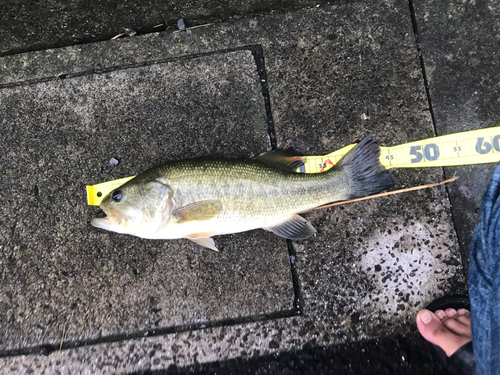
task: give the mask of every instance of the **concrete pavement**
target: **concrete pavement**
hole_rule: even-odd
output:
[[[357,343],[381,340],[387,347],[387,337],[413,337],[415,312],[437,296],[465,291],[461,254],[468,256],[455,230],[458,215],[444,187],[318,211],[305,215],[319,231],[311,240],[288,242],[262,230],[218,238],[220,253],[214,253],[185,241],[148,241],[95,230],[88,223],[99,211],[86,205],[83,185],[134,174],[165,160],[195,156],[245,156],[276,147],[294,146],[306,154],[324,154],[371,134],[383,144],[392,145],[435,136],[440,105],[429,106],[436,74],[424,74],[414,35],[415,21],[406,3],[384,2],[376,5],[359,2],[251,18],[179,32],[167,32],[92,44],[6,56],[0,59],[0,113],[2,117],[2,160],[1,227],[8,229],[0,234],[3,275],[1,291],[3,370],[10,371],[106,373],[182,369],[194,371],[213,361],[252,361],[317,348],[364,348]],[[398,187],[434,182],[444,179],[443,169],[393,170]],[[390,366],[430,372],[439,368],[421,356],[412,360],[392,354]],[[116,168],[106,167],[111,156],[121,160]],[[485,115],[493,126],[495,106]],[[492,101],[498,91],[487,92]]]

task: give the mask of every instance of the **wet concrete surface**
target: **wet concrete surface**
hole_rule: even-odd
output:
[[[273,102],[278,147],[294,147],[307,154],[322,155],[371,134],[383,144],[390,146],[432,137],[434,132],[418,61],[415,54],[415,42],[405,4],[394,5],[379,4],[375,12],[363,4],[353,4],[348,7],[335,8],[325,23],[307,24],[307,32],[314,37],[300,39],[286,50],[286,60],[282,58],[284,52],[275,48],[277,65],[268,64],[269,77],[280,77],[270,80],[270,91]],[[458,266],[462,260],[448,250],[457,247],[457,240],[451,219],[449,202],[445,191],[443,188],[338,207],[306,214],[318,231],[316,238],[295,243],[305,311],[353,334],[364,334],[405,332],[405,326],[410,325],[417,310],[437,295],[464,287],[463,279],[449,262]],[[413,186],[443,179],[442,170],[435,168],[417,170],[398,170],[393,172],[399,187]],[[331,288],[339,282],[340,288]]]
[[[28,1],[16,0],[1,0],[0,5],[0,56],[18,53],[99,41],[108,40],[118,35],[128,36],[177,29],[177,21],[182,18],[187,28],[208,23],[218,23],[254,14],[274,12],[283,12],[326,3],[328,1],[296,0],[252,0],[243,2],[236,0],[196,0],[178,1],[174,0],[154,1],[149,0],[141,1],[124,0],[120,1],[95,2],[82,0],[69,3],[63,0]]]
[[[423,60],[427,77],[437,133],[441,135],[457,132],[496,126],[500,125],[500,85],[499,81],[500,55],[500,5],[495,1],[482,1],[458,2],[452,1],[436,2],[415,0],[415,12]],[[461,250],[466,267],[468,263],[468,251],[473,231],[479,219],[479,211],[481,200],[493,170],[493,164],[444,168],[447,178],[456,173],[460,178],[459,182],[449,186],[448,190]]]
[[[164,251],[157,251],[151,263],[133,249],[131,238],[100,234],[125,248],[134,262],[149,264],[157,281],[164,267],[175,266],[197,284],[205,274],[208,290],[222,293],[221,311],[212,310],[224,318],[236,316],[244,319],[208,320],[203,325],[183,326],[176,331],[160,330],[176,317],[170,316],[145,333],[154,337],[142,338],[144,323],[138,330],[112,325],[130,336],[101,336],[90,346],[67,335],[60,353],[54,337],[61,337],[60,325],[49,346],[13,353],[0,360],[3,368],[15,371],[53,372],[64,367],[80,373],[144,372],[168,369],[182,373],[211,372],[228,373],[254,367],[256,373],[329,373],[334,368],[339,373],[441,373],[442,369],[429,355],[415,331],[414,314],[434,298],[449,293],[463,293],[465,289],[461,256],[455,226],[461,213],[449,202],[447,189],[439,188],[319,211],[305,215],[319,231],[313,240],[288,242],[289,254],[278,238],[262,237],[263,231],[224,238],[223,263],[217,263],[220,258],[179,241],[175,264],[168,263]],[[94,75],[98,80],[115,71],[137,72],[144,65],[157,66],[183,58],[188,63],[197,55],[237,51],[239,65],[254,70],[248,49],[258,63],[259,98],[265,98],[245,115],[245,125],[236,123],[232,134],[222,134],[229,140],[244,129],[252,113],[257,113],[258,125],[267,114],[268,140],[255,140],[217,148],[217,141],[208,152],[243,152],[276,143],[278,147],[292,146],[306,153],[326,153],[370,134],[387,146],[431,137],[439,127],[438,109],[430,110],[410,9],[405,3],[385,2],[376,5],[359,2],[254,18],[177,33],[165,33],[0,58],[2,90],[21,90],[41,77],[52,84],[61,73],[62,82]],[[281,284],[269,279],[280,295],[263,294],[271,309],[260,306],[260,286],[248,286],[248,306],[231,300],[231,295],[238,292],[237,269],[248,262],[265,273],[251,271],[243,276],[249,284],[275,267],[284,272]],[[443,180],[443,169],[393,170],[398,188]],[[191,156],[188,152],[204,152],[195,133],[189,133],[185,148],[168,154],[158,146],[150,152],[152,161],[158,155]],[[125,264],[114,273],[126,277],[127,265],[114,248],[108,252],[113,260]],[[212,267],[225,267],[219,274],[234,282],[226,292]],[[75,259],[87,257],[87,265],[103,258],[95,249],[87,256],[75,253]],[[37,260],[23,259],[10,264],[13,275],[21,272],[24,263]],[[206,266],[203,272],[188,271],[195,257]],[[250,251],[245,241],[255,241],[255,253],[240,258],[238,250]],[[229,108],[238,101],[231,97],[222,110],[240,114],[241,108]],[[91,217],[95,212],[80,202],[80,215]],[[166,301],[154,300],[169,312],[176,308]],[[131,312],[124,322],[140,321],[143,317]],[[148,115],[157,119],[166,111],[160,107]],[[129,137],[123,137],[124,150],[134,149]],[[111,170],[119,178],[137,171]],[[117,320],[112,315],[103,315],[103,326]],[[272,316],[272,311],[288,311],[288,316]],[[100,285],[114,285],[104,274]],[[132,301],[133,308],[142,311],[141,301]],[[130,280],[130,287],[151,281]],[[107,287],[107,291],[122,297],[123,292]],[[108,306],[95,304],[96,315]],[[257,84],[253,72],[245,83]],[[463,183],[448,190],[465,191]],[[201,101],[198,116],[202,116],[206,103]],[[102,263],[101,270],[109,272],[110,264]],[[433,77],[427,72],[431,95]],[[178,290],[164,288],[183,299]],[[74,274],[58,276],[72,281]],[[213,117],[217,123],[221,113],[215,112]],[[82,327],[95,325],[93,318]],[[126,112],[121,104],[118,116]],[[83,190],[74,193],[84,199]],[[464,130],[450,127],[447,132]],[[40,349],[48,356],[36,355]],[[165,94],[169,89],[158,84]],[[418,21],[420,8],[415,6]]]
[[[232,360],[201,364],[185,367],[177,367],[173,365],[168,368],[168,373],[175,374],[263,374],[356,374],[360,375],[369,374],[441,374],[445,375],[449,374],[446,368],[435,362],[423,340],[417,334],[408,338],[401,338],[387,337],[366,342],[358,342],[330,347],[308,347],[292,352],[284,352],[277,355],[271,355],[254,358],[246,358],[240,357]],[[152,374],[160,374],[162,371],[151,371]],[[356,357],[360,360],[352,361]],[[396,357],[399,361],[395,362]]]
[[[132,175],[164,161],[190,156],[240,157],[267,150],[270,146],[267,128],[264,100],[256,64],[250,51],[240,51],[110,72],[30,84],[0,90],[0,110],[3,118],[2,157],[1,227],[9,229],[0,236],[2,256],[2,350],[53,344],[64,335],[68,341],[96,340],[100,337],[222,320],[292,310],[294,297],[286,242],[270,233],[253,232],[218,239],[220,254],[204,251],[189,241],[149,241],[98,230],[89,225],[91,218],[102,214],[99,209],[86,206],[85,185],[126,175]],[[121,162],[111,169],[107,162],[113,157]]]

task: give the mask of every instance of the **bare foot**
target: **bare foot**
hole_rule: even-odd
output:
[[[458,311],[454,309],[438,310],[434,313],[428,310],[424,309],[418,312],[416,319],[419,331],[424,338],[434,344],[439,346],[449,357],[462,346],[472,340],[470,320],[470,313],[465,309],[459,309]]]

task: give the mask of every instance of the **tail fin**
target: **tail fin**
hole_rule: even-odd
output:
[[[378,143],[372,139],[371,135],[366,137],[341,159],[337,165],[346,174],[347,180],[350,185],[349,191],[350,195],[348,199],[352,199],[366,196],[378,193],[395,184],[394,180],[392,176],[380,162],[380,148]]]

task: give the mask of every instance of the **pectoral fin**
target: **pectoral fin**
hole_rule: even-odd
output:
[[[172,211],[172,215],[177,219],[178,223],[182,223],[192,221],[205,221],[210,219],[216,216],[221,211],[222,207],[221,203],[216,200],[206,200],[197,202],[184,206],[175,206]]]
[[[305,219],[298,215],[293,215],[290,219],[276,226],[271,227],[263,228],[274,233],[279,236],[283,237],[287,239],[305,239],[310,237],[316,233],[315,229],[309,221]]]
[[[196,234],[192,234],[187,236],[186,238],[204,247],[206,247],[215,251],[219,251],[215,245],[214,241],[210,236],[209,238],[210,233],[198,233]]]

